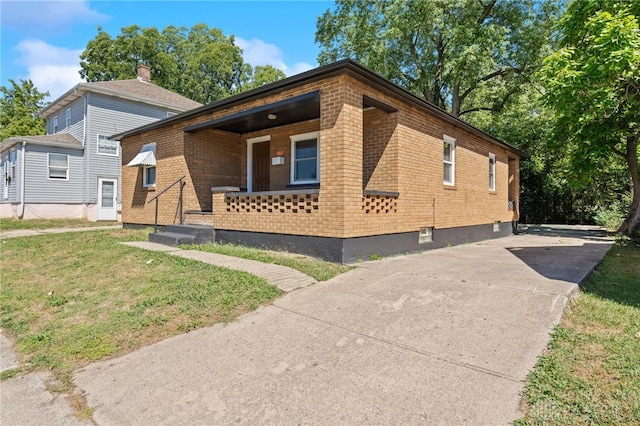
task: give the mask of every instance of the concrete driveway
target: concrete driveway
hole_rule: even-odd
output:
[[[359,264],[358,268],[332,280],[291,292],[271,305],[244,316],[230,324],[211,327],[175,337],[117,359],[95,363],[75,373],[74,380],[95,410],[94,419],[100,425],[149,425],[298,424],[321,425],[459,424],[490,425],[507,424],[519,417],[522,382],[545,347],[553,326],[558,322],[569,298],[577,292],[577,285],[599,262],[612,243],[603,234],[590,228],[530,228],[527,233],[506,238]]]

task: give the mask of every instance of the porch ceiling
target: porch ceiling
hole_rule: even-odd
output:
[[[310,120],[320,117],[320,95],[319,91],[314,91],[306,94],[290,98],[270,104],[257,107],[216,119],[188,126],[183,129],[187,132],[193,132],[204,129],[218,129],[241,134],[294,123]],[[276,115],[275,120],[268,117],[272,114]]]

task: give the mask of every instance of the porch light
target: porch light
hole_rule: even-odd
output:
[[[269,120],[273,120],[277,119],[277,114],[271,113],[269,114],[267,115],[269,116],[267,116]]]

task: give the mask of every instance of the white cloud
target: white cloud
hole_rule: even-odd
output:
[[[71,24],[102,22],[108,20],[109,17],[100,13],[95,10],[90,8],[88,1],[83,0],[51,1],[2,1],[2,26],[12,28],[30,28],[31,34],[54,29],[63,30]]]
[[[15,49],[20,53],[17,61],[27,69],[27,75],[23,79],[31,79],[37,89],[41,92],[49,92],[50,96],[48,100],[53,101],[82,81],[79,74],[80,68],[79,59],[82,49],[76,50],[51,45],[41,40],[29,39],[20,42]]]
[[[291,66],[287,66],[283,59],[283,51],[276,45],[267,43],[259,39],[254,39],[248,40],[235,36],[235,44],[243,50],[243,59],[252,66],[265,65],[270,65],[282,71],[288,76],[294,75],[315,68],[311,65],[302,61]]]

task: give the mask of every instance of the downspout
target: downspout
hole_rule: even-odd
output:
[[[23,140],[22,145],[22,151],[20,165],[20,205],[19,210],[18,219],[22,219],[24,215],[25,205],[25,168],[26,146],[27,142]]]
[[[88,103],[87,99],[89,95],[86,91],[83,95],[84,110],[83,113],[83,131],[82,142],[84,149],[83,155],[85,156],[86,160],[86,169],[84,173],[83,180],[83,203],[88,206],[89,192],[89,179],[88,179],[90,168],[90,151],[87,150],[87,145],[86,136],[87,132],[88,110]]]

